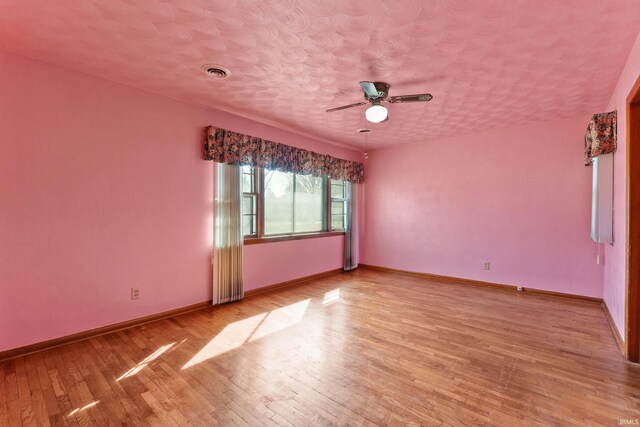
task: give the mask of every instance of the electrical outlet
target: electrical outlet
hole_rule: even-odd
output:
[[[131,288],[131,300],[135,300],[140,298],[140,292],[139,288]]]
[[[490,270],[490,263],[489,261],[485,261],[483,264],[483,269],[486,270]]]

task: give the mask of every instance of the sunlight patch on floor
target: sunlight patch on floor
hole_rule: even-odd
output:
[[[77,408],[71,411],[68,415],[68,416],[72,416],[78,413],[86,410],[96,405],[100,402],[100,400],[96,400],[82,407]]]
[[[168,350],[175,345],[175,342],[170,344],[165,345],[159,348],[153,353],[138,363],[138,365],[132,368],[119,377],[116,381],[120,381],[124,379],[135,375],[147,366],[151,362],[157,358]]]
[[[219,333],[204,347],[181,368],[186,369],[234,349],[238,348],[247,342],[251,342],[287,328],[299,323],[302,319],[311,300],[307,299],[296,303],[238,321],[232,323],[228,325]]]
[[[185,369],[217,356],[221,354],[239,347],[247,340],[266,316],[267,312],[229,324],[219,333],[204,347],[181,368]]]
[[[325,294],[322,303],[323,307],[334,303],[340,300],[340,288],[338,288],[333,290],[326,293]]]
[[[276,309],[271,311],[253,334],[249,337],[248,341],[254,341],[297,324],[301,321],[305,313],[310,302],[310,299],[300,301],[300,302]]]

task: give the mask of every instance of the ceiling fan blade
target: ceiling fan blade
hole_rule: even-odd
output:
[[[428,93],[423,94],[406,95],[396,96],[391,96],[387,98],[387,101],[391,103],[396,103],[419,102],[427,102],[433,99],[432,95]]]
[[[365,81],[364,81],[359,82],[359,83],[364,93],[370,98],[378,98],[380,95],[373,82]]]
[[[328,109],[327,108],[326,112],[332,112],[341,110],[354,107],[360,106],[368,104],[368,102],[363,102],[365,101],[361,102],[360,102],[342,106]]]

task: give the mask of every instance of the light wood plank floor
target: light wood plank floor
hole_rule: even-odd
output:
[[[339,274],[309,283],[247,298],[242,302],[198,311],[0,363],[0,425],[297,425],[619,425],[622,420],[640,420],[640,367],[622,361],[600,304],[465,285],[441,284],[407,275],[360,269],[351,273]]]

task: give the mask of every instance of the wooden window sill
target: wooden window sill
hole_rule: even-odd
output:
[[[334,231],[330,232],[319,232],[315,233],[295,234],[286,235],[268,236],[260,238],[250,237],[245,238],[243,242],[244,245],[249,245],[267,243],[286,241],[293,240],[299,240],[317,238],[337,236],[346,234],[344,231]]]

